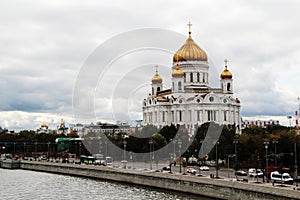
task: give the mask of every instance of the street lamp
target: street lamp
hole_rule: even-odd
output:
[[[125,139],[123,142],[124,148],[124,152],[123,150],[124,156],[123,154],[124,158],[124,169],[126,169],[126,147],[127,143]]]
[[[218,176],[218,147],[219,141],[217,141],[213,143],[216,145],[216,178],[220,178]]]
[[[24,147],[24,158],[26,155],[26,143],[25,142],[23,143]]]
[[[99,153],[102,154],[102,141],[100,139],[99,144]]]
[[[179,156],[180,162],[179,160],[180,164],[180,168],[179,172],[181,173],[182,171],[182,167],[181,169],[182,164],[182,160],[181,151],[181,147],[182,143],[179,139],[178,143],[179,149]],[[174,158],[175,160],[175,157]]]
[[[295,141],[294,145],[294,149],[295,159],[295,167],[294,165],[295,169],[295,176],[294,174],[295,177],[293,178],[297,178],[298,176],[297,169],[298,171],[297,158],[297,144]]]
[[[79,141],[79,155],[78,153],[79,157],[80,163],[81,161],[81,147],[82,143],[83,142]]]
[[[16,147],[16,142],[13,143],[14,147],[14,154],[16,154],[16,150],[15,145]]]
[[[176,140],[173,140],[173,155],[175,159],[176,157],[176,149],[175,148]]]
[[[240,142],[238,140],[234,140],[233,143],[234,143],[235,153],[235,163],[236,167],[234,168],[237,168],[238,157],[237,156],[237,144]]]
[[[49,152],[50,144],[52,143],[48,142],[47,145],[48,149],[47,154],[47,159],[49,159]]]
[[[205,159],[204,152],[204,145],[203,147],[204,140],[200,140],[201,146],[200,148],[201,150],[200,158],[202,158],[202,166],[204,163],[204,157]]]
[[[278,140],[273,140],[272,142],[275,146],[275,165],[277,168],[277,148]]]
[[[105,149],[106,147],[105,154],[106,158],[108,155],[107,149],[108,151],[107,147],[108,143],[109,142],[105,141]]]
[[[289,118],[290,128],[290,132],[292,128],[291,123],[292,116],[287,116],[288,120]]]
[[[173,158],[172,153],[168,154],[170,155],[170,162],[169,166],[170,170],[169,173],[172,173],[172,162]]]
[[[153,142],[151,139],[149,142],[149,147],[150,147],[149,151],[150,163],[150,170],[152,170],[152,155],[151,157],[152,147]]]
[[[35,161],[37,158],[37,142],[35,142]]]
[[[265,151],[266,155],[266,171],[265,169],[266,173],[266,181],[269,182],[268,175],[269,170],[268,167],[268,148],[269,142],[267,141],[264,142],[266,153]]]

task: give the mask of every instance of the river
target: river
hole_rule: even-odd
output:
[[[38,199],[53,199],[57,200],[68,199],[99,199],[112,200],[116,199],[121,200],[130,200],[134,199],[141,200],[157,199],[176,200],[201,199],[208,200],[208,198],[190,195],[188,194],[165,191],[148,188],[132,185],[128,185],[119,183],[103,181],[85,178],[54,174],[22,170],[12,170],[0,169],[0,200],[17,199],[27,200]]]

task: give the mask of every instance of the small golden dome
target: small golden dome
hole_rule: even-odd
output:
[[[153,76],[152,81],[152,83],[162,83],[162,79],[158,73],[157,73]]]
[[[225,64],[225,68],[223,72],[222,72],[220,76],[222,80],[223,79],[232,79],[232,73],[227,69],[227,65],[228,61],[227,59],[224,60]]]
[[[206,53],[195,43],[190,34],[189,35],[189,36],[185,43],[184,44],[174,55],[173,58],[173,62],[190,61],[208,61],[208,59]]]
[[[43,122],[41,125],[41,127],[47,127],[47,125]]]
[[[157,70],[158,66],[156,66],[156,74],[153,76],[152,81],[153,84],[162,83],[162,79],[158,73],[158,68]]]
[[[177,65],[175,69],[174,69],[172,73],[172,77],[180,77],[180,78],[184,76],[184,72],[180,69],[178,65]]]
[[[232,79],[232,73],[227,69],[227,65],[224,70],[221,74],[221,76],[220,74],[221,79]]]
[[[62,119],[60,124],[61,126],[65,126],[65,123],[63,119]]]

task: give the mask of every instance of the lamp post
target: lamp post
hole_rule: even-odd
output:
[[[297,158],[297,144],[295,141],[294,145],[294,149],[295,159],[295,164],[294,168],[295,166],[295,171],[294,178],[297,178],[298,176],[297,169],[298,171]]]
[[[217,142],[214,142],[216,147],[216,178],[220,178],[218,176],[218,147],[219,141],[215,141]]]
[[[266,181],[269,182],[268,175],[269,170],[268,167],[268,148],[269,142],[267,141],[264,142],[265,147],[266,159],[266,171],[265,169],[266,173]]]
[[[289,120],[290,128],[290,132],[292,128],[291,123],[292,116],[287,116],[287,117]]]
[[[81,163],[81,147],[82,143],[83,142],[79,141],[79,157]]]
[[[109,156],[108,155],[108,150],[107,152],[108,148],[107,147],[108,143],[109,142],[105,141],[105,157]]]
[[[35,142],[35,161],[37,158],[37,142]]]
[[[99,153],[102,154],[102,141],[100,139],[99,144]]]
[[[48,142],[47,145],[48,148],[47,153],[47,159],[49,159],[49,154],[50,144],[52,143]]]
[[[124,148],[124,152],[123,150],[124,156],[123,154],[124,158],[124,169],[126,169],[126,147],[127,143],[125,139],[123,142]]]
[[[237,145],[239,141],[238,140],[234,140],[233,143],[234,143],[235,155],[235,165],[236,165],[235,169],[237,169],[237,164],[238,160],[237,153]]]
[[[14,147],[14,154],[16,154],[16,142],[13,143]]]
[[[272,142],[275,146],[275,165],[277,168],[277,148],[278,140],[273,140]]]
[[[149,148],[150,146],[149,150],[150,164],[150,170],[152,170],[152,155],[151,154],[152,150],[152,146],[153,142],[151,139],[149,142]]]
[[[181,149],[182,142],[180,141],[178,141],[179,151],[179,156],[180,162],[179,160],[180,164],[180,169],[179,171],[181,174],[182,170],[182,162]],[[175,157],[174,156],[174,158],[175,158]]]
[[[172,173],[172,161],[173,157],[171,152],[169,155],[170,155],[170,163],[169,167],[170,169],[169,173]]]
[[[173,155],[175,159],[176,157],[176,147],[175,149],[176,140],[173,140]]]
[[[26,155],[26,143],[25,142],[23,143],[24,147],[24,158]]]

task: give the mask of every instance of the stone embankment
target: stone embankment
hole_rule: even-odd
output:
[[[150,171],[137,171],[99,166],[83,165],[67,164],[43,162],[21,161],[20,166],[21,169],[38,171],[77,176],[86,177],[96,179],[108,180],[145,186],[194,194],[204,196],[220,199],[296,199],[300,199],[300,191],[289,190],[278,187],[269,187],[262,184],[244,183],[219,179],[212,179],[196,176],[173,174]]]

